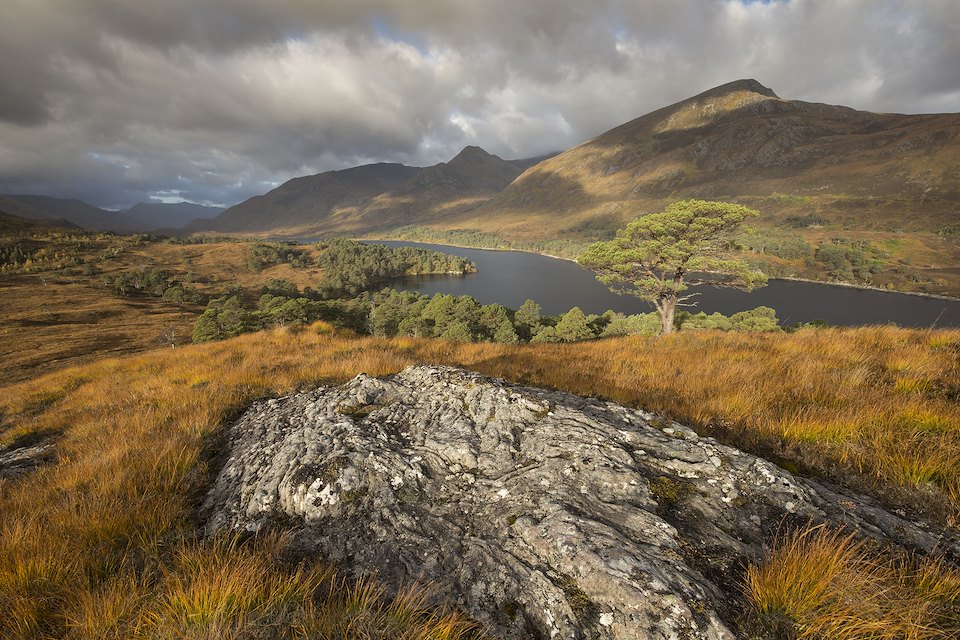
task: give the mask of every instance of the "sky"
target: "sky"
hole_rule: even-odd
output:
[[[960,112],[960,0],[4,0],[0,32],[0,193],[76,197],[105,208],[120,208],[141,201],[180,201],[228,206],[267,191],[291,177],[374,162],[399,162],[420,167],[451,159],[465,145],[477,145],[508,160],[566,149],[638,116],[732,80],[754,77],[783,98],[839,104],[870,111],[911,113]]]

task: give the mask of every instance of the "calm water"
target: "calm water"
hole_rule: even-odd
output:
[[[613,294],[588,271],[575,263],[523,252],[470,249],[430,244],[395,241],[380,241],[391,246],[415,246],[466,257],[477,265],[478,273],[461,276],[421,276],[405,278],[394,284],[395,288],[413,290],[430,295],[437,293],[472,296],[483,304],[498,303],[516,310],[528,297],[539,303],[545,314],[560,314],[577,305],[586,313],[599,313],[611,309],[625,313],[645,313],[653,310],[650,306],[632,297]],[[960,302],[830,285],[772,279],[767,286],[748,293],[730,289],[699,287],[696,307],[690,311],[720,312],[726,315],[763,305],[775,308],[782,325],[822,320],[831,324],[848,326],[893,323],[903,326],[960,326]]]

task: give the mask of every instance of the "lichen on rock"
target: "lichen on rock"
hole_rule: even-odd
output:
[[[229,429],[227,458],[204,502],[208,533],[226,529],[253,530],[296,522],[294,544],[302,553],[319,553],[353,571],[374,573],[393,587],[414,581],[433,583],[439,597],[468,612],[502,638],[733,638],[735,612],[731,604],[744,564],[764,553],[779,528],[812,521],[839,523],[870,537],[924,550],[957,544],[881,508],[874,501],[795,476],[769,462],[702,437],[685,426],[649,413],[564,393],[521,387],[464,370],[418,365],[382,380],[361,374],[348,383],[256,403]]]

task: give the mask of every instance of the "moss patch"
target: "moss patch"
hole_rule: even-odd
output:
[[[586,623],[596,623],[599,619],[599,607],[591,600],[589,596],[580,586],[575,579],[567,575],[562,575],[556,584],[564,593],[565,598],[572,611],[579,621]]]
[[[651,480],[648,485],[651,492],[661,509],[671,510],[687,496],[693,493],[693,488],[691,483],[675,478],[665,476],[661,476]]]
[[[365,418],[377,410],[382,408],[387,405],[375,403],[360,405],[351,405],[344,403],[337,407],[337,412],[355,420],[360,420]]]

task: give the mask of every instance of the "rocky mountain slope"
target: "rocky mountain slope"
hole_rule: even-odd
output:
[[[52,226],[75,227],[76,225],[54,215],[31,206],[13,197],[0,194],[0,211],[10,218],[5,226],[22,228],[26,225],[35,224]]]
[[[310,230],[314,233],[351,231],[364,232],[379,229],[387,229],[412,224],[431,224],[473,210],[498,193],[515,179],[522,172],[517,166],[488,153],[479,147],[471,146],[464,149],[449,162],[425,168],[397,188],[378,195],[355,211],[316,222]]]
[[[34,229],[37,227],[54,227],[64,229],[76,229],[76,226],[64,220],[48,219],[50,218],[30,219],[8,213],[0,208],[0,232],[16,232]],[[0,207],[4,204],[0,202]]]
[[[209,533],[224,529],[292,528],[295,548],[306,554],[318,552],[359,572],[374,572],[393,586],[414,580],[433,581],[440,596],[456,603],[501,637],[564,638],[733,638],[742,619],[736,608],[744,563],[764,553],[778,532],[810,522],[844,526],[866,538],[922,550],[960,551],[958,541],[887,512],[872,500],[797,477],[768,462],[697,435],[688,428],[655,415],[563,393],[521,387],[457,369],[417,365],[384,380],[361,375],[346,384],[255,403],[229,430],[226,457],[204,505]]]

